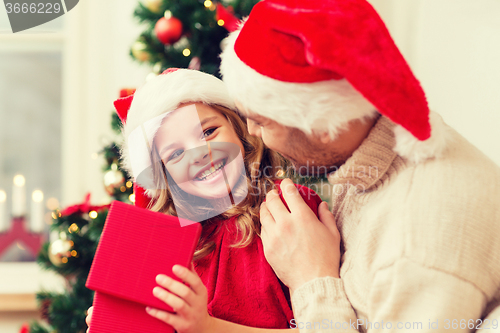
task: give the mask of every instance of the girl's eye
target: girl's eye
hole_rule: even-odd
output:
[[[178,157],[183,154],[184,151],[181,149],[174,151],[170,156],[168,159],[169,161],[173,159]]]
[[[210,128],[204,131],[203,133],[204,137],[208,137],[214,133],[214,131],[218,128],[214,127],[212,128]]]

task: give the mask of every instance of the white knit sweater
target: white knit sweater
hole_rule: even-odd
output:
[[[488,313],[500,303],[500,168],[457,133],[445,125],[450,140],[442,156],[415,164],[395,153],[394,123],[382,116],[366,139],[349,160],[329,179],[333,187],[333,212],[342,237],[344,250],[339,279],[330,277],[318,278],[303,285],[294,292],[292,299],[295,321],[292,326],[300,328],[300,332],[340,332],[344,331],[427,332],[474,331]],[[493,321],[483,323],[484,332],[493,332]]]

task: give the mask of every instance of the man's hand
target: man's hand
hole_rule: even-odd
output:
[[[262,227],[262,241],[266,258],[281,281],[289,287],[292,293],[301,285],[315,278],[328,276],[339,277],[340,253],[340,237],[333,214],[329,210],[326,202],[321,203],[318,208],[319,220],[305,202],[291,180],[286,179],[281,182],[282,195],[290,209],[290,213],[281,200],[276,189],[267,193],[266,202],[261,205],[260,216]]]

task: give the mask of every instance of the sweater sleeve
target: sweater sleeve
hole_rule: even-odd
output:
[[[302,285],[293,295],[292,300],[297,328],[303,328],[299,332],[376,332],[433,332],[471,332],[480,324],[481,313],[486,305],[486,298],[480,290],[470,283],[451,274],[416,263],[406,258],[401,258],[392,265],[379,270],[374,274],[371,286],[366,298],[368,309],[367,319],[357,319],[344,291],[342,280],[333,278],[319,278]]]
[[[357,320],[356,315],[345,293],[342,279],[331,277],[321,277],[308,282],[298,288],[292,295],[292,305],[295,318],[290,327],[299,329],[301,333],[320,332],[357,332],[356,322]]]

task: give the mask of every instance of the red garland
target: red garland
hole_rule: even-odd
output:
[[[100,205],[98,206],[90,205],[90,193],[86,193],[88,194],[85,196],[84,203],[71,206],[70,206],[61,211],[61,216],[67,216],[78,213],[81,214],[89,213],[91,211],[97,211],[97,212],[106,208],[109,208],[110,205]]]

